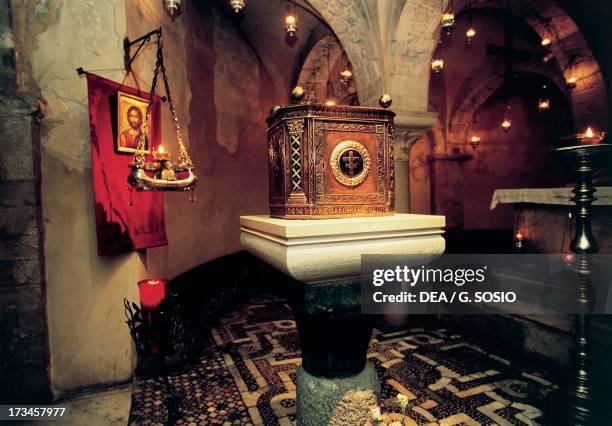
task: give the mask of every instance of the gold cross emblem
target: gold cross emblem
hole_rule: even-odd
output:
[[[348,169],[348,173],[349,177],[353,177],[355,174],[355,170],[358,169],[360,161],[361,161],[361,157],[356,151],[352,149],[348,151],[348,156],[343,156],[342,159],[345,163],[345,167]]]

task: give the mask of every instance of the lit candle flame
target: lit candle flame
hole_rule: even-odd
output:
[[[591,127],[589,126],[586,131],[585,133],[585,137],[589,138],[593,138],[594,137],[594,133]]]
[[[162,145],[159,145],[158,149],[158,153],[161,154],[165,153],[164,152],[164,149]]]
[[[522,241],[523,239],[523,234],[521,232],[517,232],[515,237],[517,241]]]

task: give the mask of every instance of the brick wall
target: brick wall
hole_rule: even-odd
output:
[[[0,403],[21,402],[41,403],[49,398],[47,325],[45,321],[42,244],[42,223],[41,219],[38,127],[32,95],[17,92],[13,36],[11,25],[10,0],[0,0],[0,239],[0,323]]]

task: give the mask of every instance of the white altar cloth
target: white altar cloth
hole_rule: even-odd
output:
[[[573,187],[563,187],[561,188],[530,188],[508,189],[501,189],[495,190],[491,201],[490,210],[494,209],[498,203],[524,203],[541,204],[564,205],[575,205],[571,199],[573,195],[572,191]],[[598,187],[594,195],[598,199],[592,204],[597,205],[612,205],[612,187]]]

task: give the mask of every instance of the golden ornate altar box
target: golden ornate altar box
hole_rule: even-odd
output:
[[[386,109],[348,106],[331,106],[309,103],[275,108],[268,118],[269,175],[270,187],[270,210],[272,216],[290,219],[324,218],[354,216],[382,215],[391,213],[393,208],[393,121],[394,113]]]

